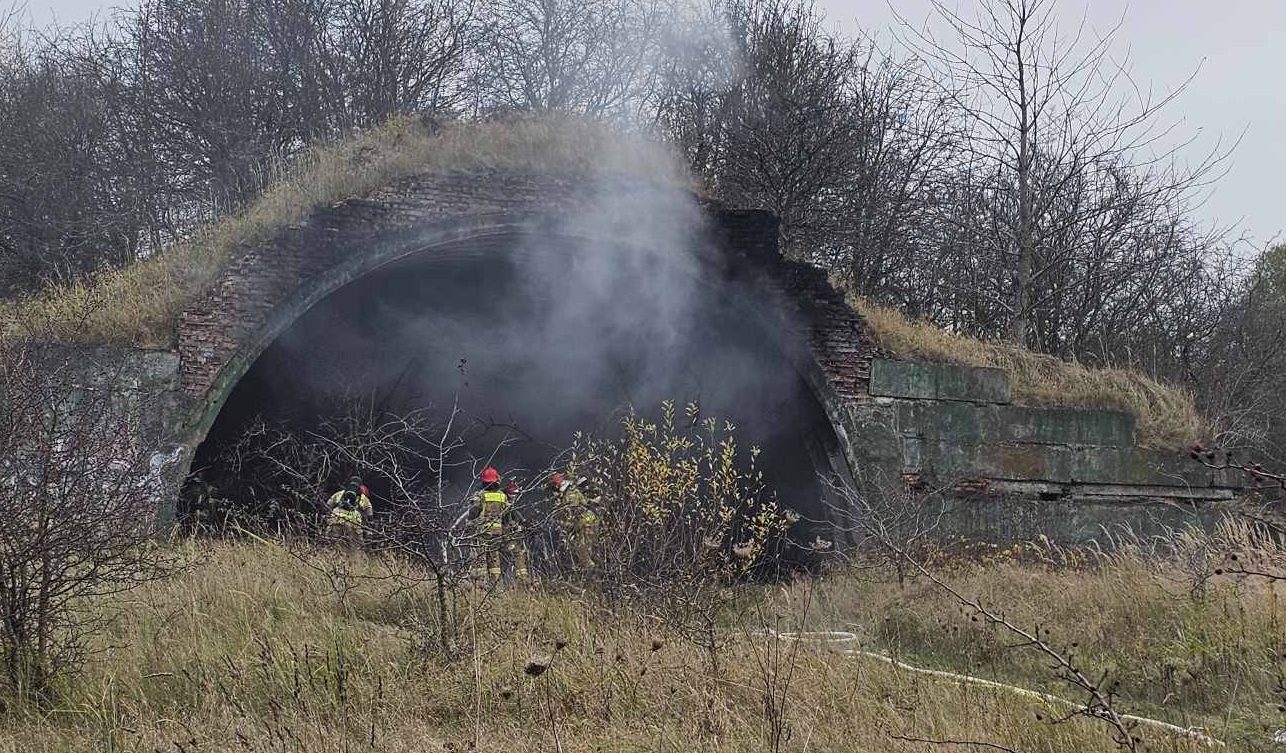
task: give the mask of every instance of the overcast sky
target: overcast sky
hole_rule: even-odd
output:
[[[1191,151],[1197,157],[1223,139],[1225,144],[1241,139],[1224,176],[1201,211],[1206,220],[1223,225],[1237,224],[1256,244],[1263,244],[1286,230],[1286,193],[1282,188],[1286,175],[1286,86],[1282,82],[1280,44],[1286,29],[1286,2],[1275,0],[1056,0],[1063,23],[1069,30],[1086,18],[1090,27],[1103,33],[1121,22],[1115,49],[1120,57],[1128,56],[1136,82],[1162,92],[1179,85],[1200,66],[1199,73],[1168,114],[1181,122],[1177,132],[1185,138],[1198,137]],[[895,19],[886,0],[816,0],[837,30],[849,32],[863,28],[886,36]],[[131,4],[120,0],[29,0],[28,8],[37,24],[56,19],[64,23],[80,22],[111,7]],[[928,16],[930,0],[896,0],[897,11],[910,21],[921,22]],[[960,9],[968,10],[970,0],[959,0]]]

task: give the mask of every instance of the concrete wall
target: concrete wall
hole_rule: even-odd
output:
[[[1102,537],[1104,527],[1127,523],[1144,533],[1212,516],[1235,497],[1242,480],[1230,472],[1209,470],[1189,460],[1185,451],[1139,448],[1132,415],[1104,410],[1013,406],[1008,376],[1001,370],[928,363],[873,359],[868,399],[844,403],[839,419],[847,428],[855,470],[873,486],[908,485],[925,491],[946,492],[953,502],[944,530],[973,537],[1009,540],[1045,535],[1067,542]]]
[[[142,479],[163,522],[172,514],[174,497],[186,473],[192,449],[182,428],[194,405],[179,389],[179,360],[176,353],[100,346],[83,347],[48,344],[35,346],[31,356],[44,377],[39,383],[39,401],[44,409],[60,415],[83,418],[87,423],[78,426],[75,421],[66,421],[58,431],[72,433],[66,437],[49,436],[47,440],[66,441],[80,449],[78,431],[94,432],[89,446],[75,451],[91,454],[101,465],[124,462],[130,468],[144,466],[147,478]]]

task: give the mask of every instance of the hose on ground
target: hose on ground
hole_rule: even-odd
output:
[[[820,631],[788,632],[768,631],[761,634],[788,641],[805,641],[819,643],[842,655],[881,661],[903,671],[955,682],[994,689],[1070,709],[1084,709],[1083,705],[1055,695],[969,675],[914,666],[888,655],[860,649],[858,635],[847,631]],[[1210,747],[1226,747],[1225,743],[1198,730],[1151,718],[1121,713],[1119,717],[1123,720],[1193,740]]]

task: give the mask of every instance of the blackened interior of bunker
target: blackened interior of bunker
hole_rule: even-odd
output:
[[[702,415],[732,422],[741,448],[760,447],[758,466],[783,504],[821,518],[819,472],[829,471],[826,450],[836,442],[822,408],[769,329],[750,313],[770,304],[722,280],[703,280],[691,272],[651,260],[642,265],[621,262],[622,253],[571,239],[510,237],[417,255],[371,273],[336,290],[294,321],[258,358],[231,391],[191,466],[234,509],[262,508],[273,492],[259,481],[273,469],[247,457],[237,466],[228,461],[230,449],[259,418],[298,433],[313,431],[353,401],[405,411],[419,408],[443,422],[456,410],[465,445],[444,473],[448,498],[464,497],[483,458],[510,474],[526,478],[556,462],[578,432],[612,432],[625,409],[656,416],[663,400],[699,403]],[[366,476],[377,507],[389,492],[385,478]],[[358,467],[335,467],[336,489]]]

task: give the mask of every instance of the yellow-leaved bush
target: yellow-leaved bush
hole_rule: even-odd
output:
[[[662,402],[658,417],[652,419],[631,411],[622,417],[618,432],[610,436],[577,435],[569,470],[600,491],[604,517],[598,548],[599,575],[607,583],[630,584],[636,588],[672,588],[679,583],[726,583],[777,568],[788,525],[780,505],[757,466],[758,448],[743,451],[736,441],[736,426],[713,416],[703,416],[697,403],[689,403],[680,410],[674,401]]]

